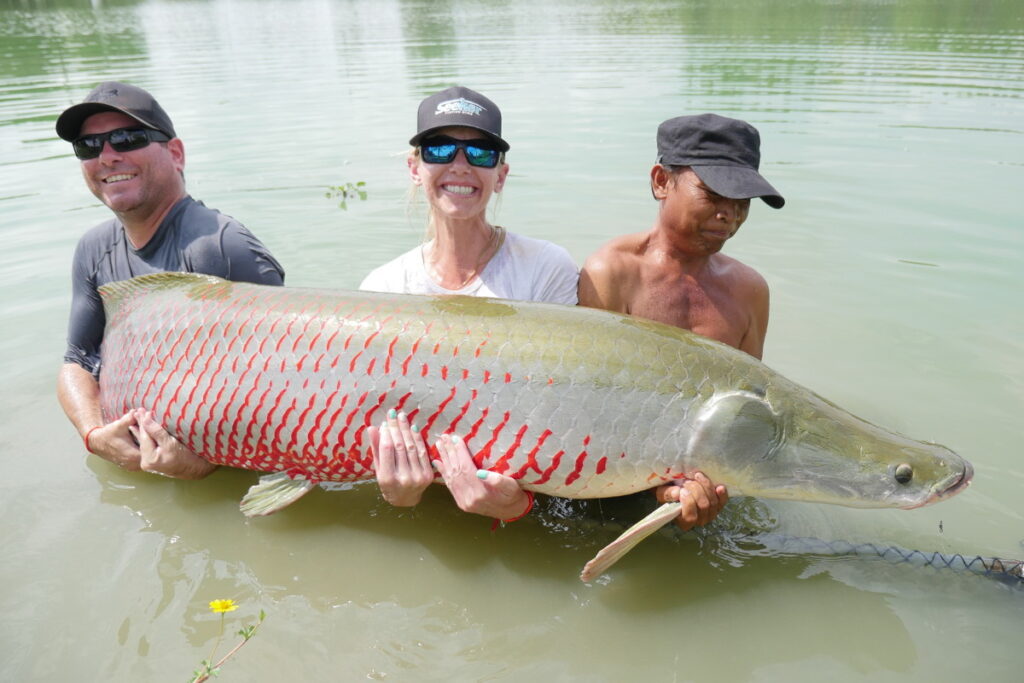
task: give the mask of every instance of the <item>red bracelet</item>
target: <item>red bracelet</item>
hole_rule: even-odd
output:
[[[89,443],[89,439],[92,432],[104,425],[95,426],[86,432],[83,439],[84,441],[85,448],[87,452],[92,453]]]
[[[518,521],[527,515],[532,509],[534,505],[535,499],[533,492],[527,490],[525,492],[528,498],[528,505],[522,513],[512,518],[501,520],[502,522],[507,523]]]

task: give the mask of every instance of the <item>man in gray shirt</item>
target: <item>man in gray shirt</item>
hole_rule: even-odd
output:
[[[63,409],[82,436],[87,450],[128,470],[143,470],[181,478],[202,478],[215,468],[167,433],[151,414],[139,408],[105,424],[99,406],[100,349],[106,319],[97,287],[147,273],[174,271],[205,273],[233,280],[272,285],[283,285],[284,271],[262,243],[237,221],[197,202],[186,193],[184,177],[185,151],[168,115],[148,92],[132,85],[113,81],[100,84],[81,102],[65,110],[55,123],[58,136],[72,143],[86,183],[92,193],[114,212],[114,217],[89,230],[77,244],[72,267],[72,300],[67,349],[58,379],[58,397]]]

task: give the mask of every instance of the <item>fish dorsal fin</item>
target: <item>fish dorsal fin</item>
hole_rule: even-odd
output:
[[[125,301],[141,293],[177,288],[185,288],[198,285],[213,285],[224,282],[221,278],[206,274],[179,272],[161,272],[138,276],[132,279],[113,282],[100,286],[98,290],[102,298],[105,310],[109,318],[111,313],[119,309]]]

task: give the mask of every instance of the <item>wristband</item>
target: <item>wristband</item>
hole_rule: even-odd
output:
[[[522,513],[512,518],[502,520],[502,522],[507,523],[518,521],[527,515],[532,509],[534,505],[535,499],[533,492],[527,490],[525,492],[528,498],[528,505]]]
[[[90,447],[89,440],[91,433],[97,429],[98,429],[104,425],[98,425],[88,430],[84,436],[83,439],[86,451],[91,454],[93,453]]]

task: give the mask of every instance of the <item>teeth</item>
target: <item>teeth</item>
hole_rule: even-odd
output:
[[[475,190],[475,188],[469,186],[455,185],[444,185],[443,188],[447,191],[456,194],[468,195],[473,193]]]
[[[130,180],[133,176],[130,174],[119,174],[117,175],[113,175],[106,178],[104,180],[105,183],[110,183],[122,181],[126,180]]]

